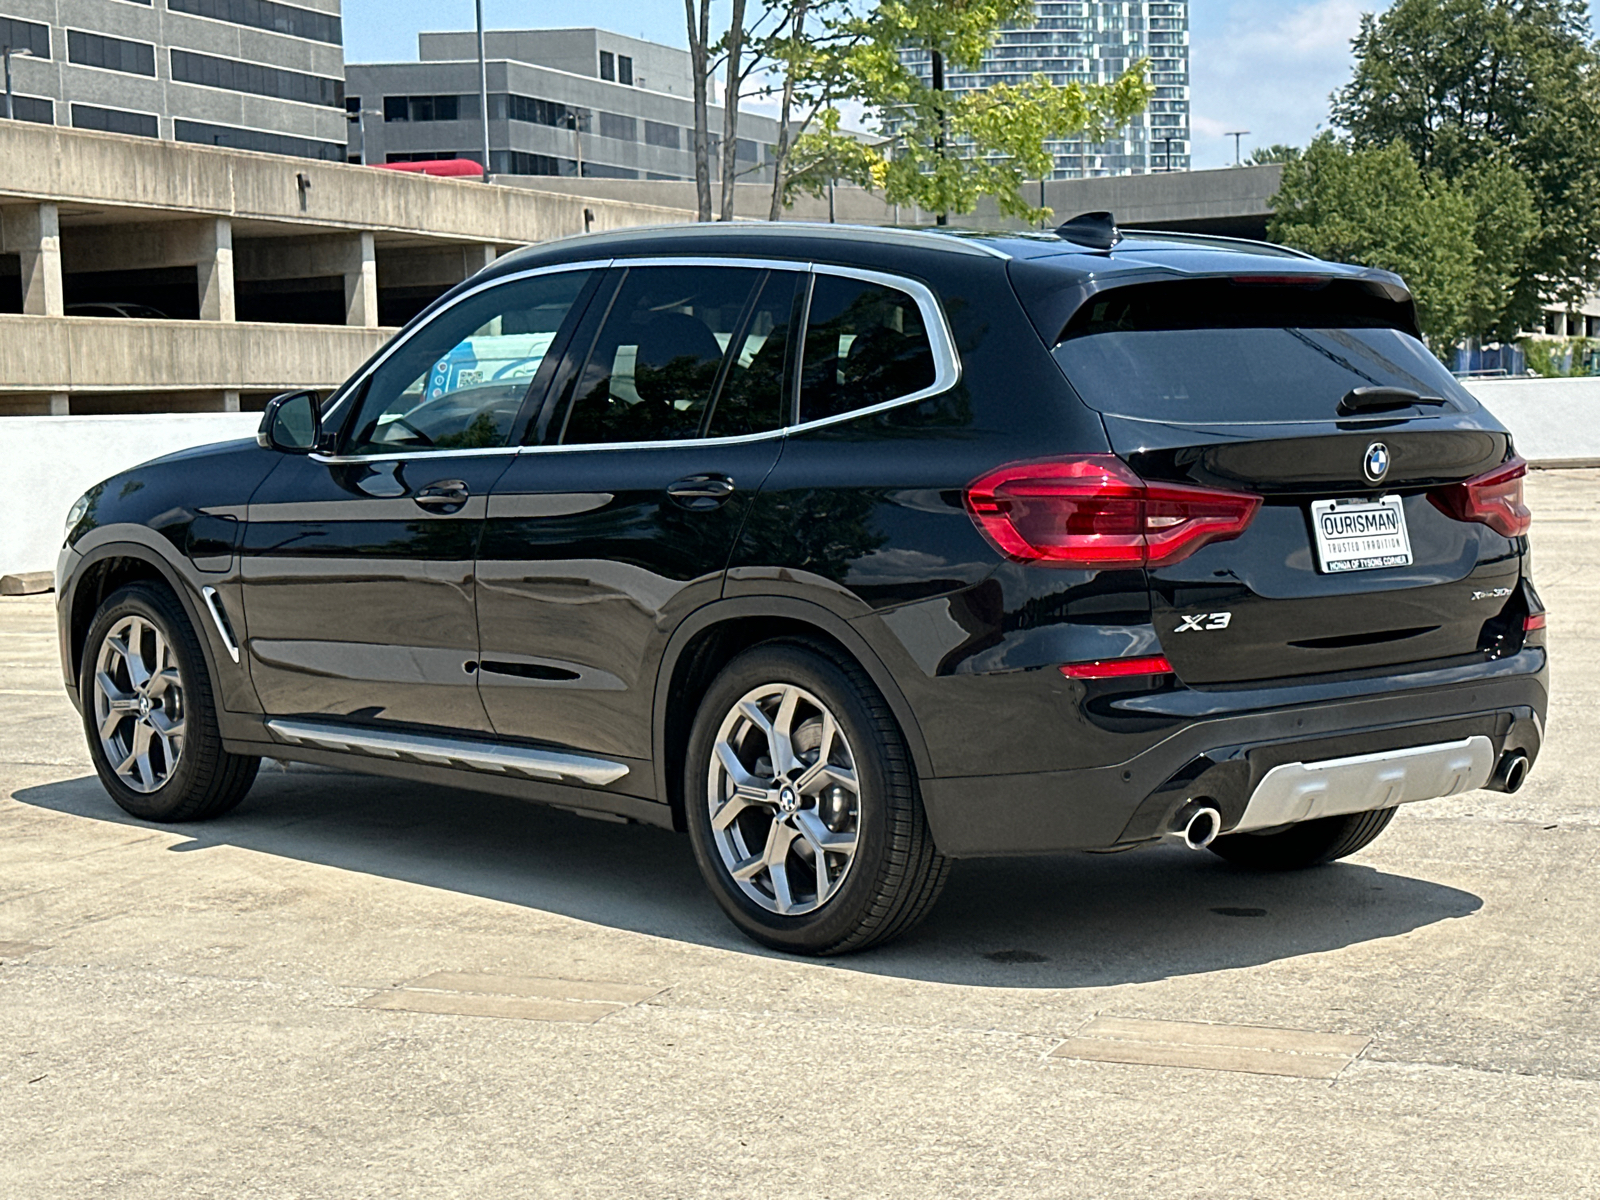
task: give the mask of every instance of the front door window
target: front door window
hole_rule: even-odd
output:
[[[507,446],[513,428],[557,333],[590,277],[589,271],[572,271],[538,276],[489,288],[439,315],[378,367],[369,380],[344,453],[354,455],[417,453]]]

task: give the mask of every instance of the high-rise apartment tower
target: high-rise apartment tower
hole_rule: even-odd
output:
[[[1109,84],[1141,58],[1149,58],[1154,97],[1146,113],[1107,142],[1062,141],[1049,145],[1055,160],[1054,179],[1186,170],[1190,167],[1189,2],[1179,0],[1035,0],[1036,22],[1030,26],[1005,30],[974,73],[948,71],[945,86],[955,92],[986,88],[999,83],[1023,83],[1040,73],[1061,86],[1070,83]],[[907,50],[904,61],[925,80],[932,72],[927,53]]]

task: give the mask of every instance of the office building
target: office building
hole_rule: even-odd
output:
[[[292,5],[269,0],[0,0],[0,44],[13,47],[14,113],[19,120],[343,162],[346,140],[340,0],[298,0]]]
[[[486,37],[491,174],[670,180],[694,178],[691,58],[686,51],[590,28],[489,32]],[[347,74],[351,161],[377,163],[449,158],[482,159],[482,136],[476,37],[472,32],[420,33],[418,62],[348,65]],[[771,180],[765,165],[778,132],[775,120],[742,111],[738,131],[740,180]],[[719,105],[710,114],[711,132],[720,135],[722,113]]]
[[[1190,166],[1189,5],[1187,0],[1035,0],[1036,23],[1005,30],[974,72],[946,72],[946,88],[958,92],[987,88],[1000,83],[1023,84],[1040,73],[1056,84],[1109,84],[1141,58],[1149,58],[1154,97],[1145,114],[1104,144],[1074,140],[1049,143],[1056,164],[1052,178],[1065,179],[1188,170]],[[931,63],[926,52],[906,51],[904,61],[925,80],[931,76]]]

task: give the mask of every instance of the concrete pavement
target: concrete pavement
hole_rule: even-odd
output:
[[[1254,877],[1183,849],[959,865],[934,916],[912,936],[878,952],[822,963],[781,959],[741,940],[702,889],[683,838],[478,796],[306,769],[267,769],[240,810],[210,825],[156,828],[126,818],[94,780],[76,717],[58,689],[50,596],[0,599],[0,1194],[17,1197],[712,1196],[1600,1196],[1600,904],[1600,804],[1594,784],[1600,638],[1590,629],[1600,587],[1600,471],[1534,475],[1536,578],[1551,611],[1555,698],[1545,755],[1518,796],[1479,793],[1407,807],[1375,845],[1346,863],[1293,877]],[[1351,1036],[1365,1048],[1330,1080],[1058,1058],[1050,1053],[1097,1018],[1225,1023]]]

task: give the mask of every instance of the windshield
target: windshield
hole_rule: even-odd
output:
[[[1252,327],[1099,332],[1066,340],[1053,353],[1083,401],[1100,412],[1128,417],[1198,423],[1264,423],[1336,420],[1340,400],[1353,389],[1368,387],[1406,388],[1424,397],[1443,397],[1458,411],[1474,411],[1478,405],[1418,339],[1393,328],[1281,328]],[[1399,409],[1405,416],[1418,410]]]

